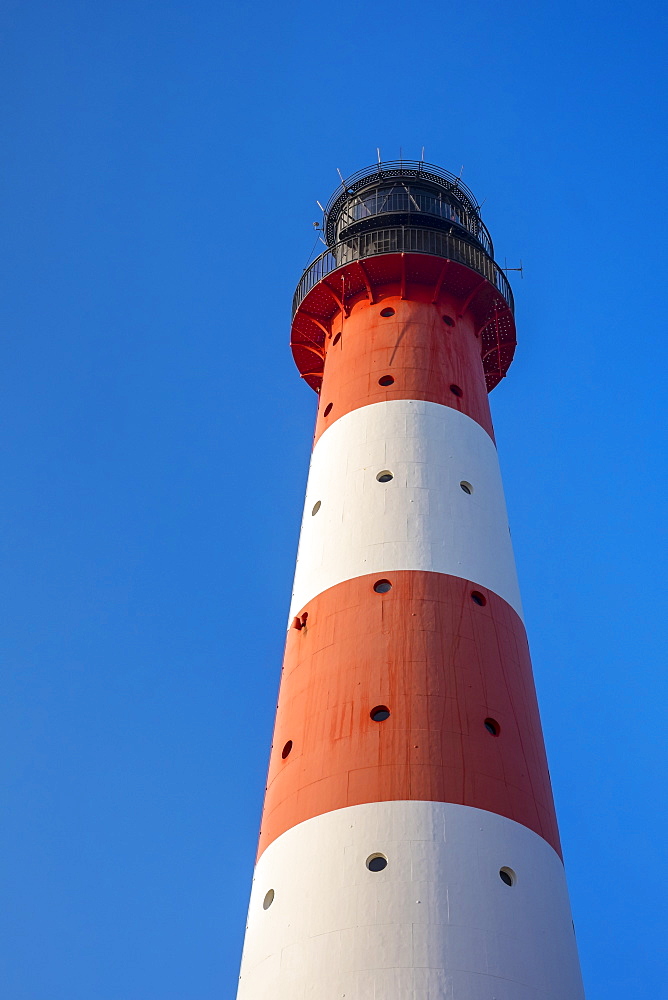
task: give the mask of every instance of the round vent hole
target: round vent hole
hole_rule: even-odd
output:
[[[373,721],[380,722],[384,721],[391,716],[390,710],[386,706],[380,705],[372,709],[370,716]]]
[[[324,417],[327,417],[330,413],[331,412],[333,407],[333,403],[330,402],[325,408],[324,413]]]
[[[482,607],[486,605],[487,601],[483,594],[478,591],[473,591],[471,594],[471,598],[475,604]]]
[[[281,755],[284,760],[288,757],[293,747],[293,742],[289,739],[284,746]]]
[[[338,332],[334,337],[332,343],[333,346],[339,343],[339,342],[341,338],[341,332]]]
[[[460,486],[461,490],[470,496],[473,492],[473,488],[470,483],[464,481],[460,482]]]
[[[367,859],[366,864],[367,869],[372,872],[379,872],[383,870],[387,867],[387,858],[381,854],[373,854]]]
[[[499,876],[504,883],[509,886],[513,886],[516,881],[516,874],[511,868],[507,867],[502,867],[499,872]]]
[[[388,307],[380,310],[380,315],[383,317],[390,317],[394,315],[396,311],[392,308]]]
[[[275,894],[274,890],[270,889],[266,894],[263,901],[263,909],[266,910],[271,906],[274,900]]]
[[[463,397],[463,390],[459,386],[455,384],[451,384],[449,388],[450,388],[451,393],[458,397]]]
[[[500,732],[500,727],[497,721],[491,718],[487,718],[484,722],[484,725],[488,733],[494,736],[498,736]]]
[[[391,375],[385,375],[378,380],[378,384],[382,386],[389,386],[393,384],[395,380]]]
[[[455,322],[451,316],[447,315],[443,315],[442,319],[446,325],[450,327],[454,327],[455,323]]]
[[[383,470],[377,474],[376,478],[378,482],[383,483],[387,483],[393,479],[393,473],[388,470]]]
[[[376,593],[387,593],[392,589],[392,585],[390,581],[385,579],[377,580],[373,588]]]
[[[319,499],[314,505],[312,509],[312,516],[314,516],[319,510],[321,506],[321,502]]]

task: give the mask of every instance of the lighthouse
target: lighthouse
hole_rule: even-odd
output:
[[[300,376],[318,393],[318,407],[256,863],[237,1000],[579,1000],[584,997],[557,825],[488,398],[488,394],[508,372],[516,345],[513,298],[474,196],[457,177],[431,163],[382,162],[346,178],[325,207],[323,229],[328,249],[307,268],[294,295],[291,346]]]

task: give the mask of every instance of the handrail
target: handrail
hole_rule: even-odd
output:
[[[363,180],[371,180],[375,177],[383,178],[395,176],[404,172],[427,177],[431,175],[438,179],[445,180],[463,195],[475,212],[479,214],[480,207],[472,191],[462,182],[461,178],[437,165],[421,161],[400,159],[391,161],[383,161],[357,171],[343,180],[341,184],[330,198],[325,209],[325,217],[329,214],[334,205],[342,195],[357,187],[359,182]]]
[[[393,224],[429,226],[430,219],[432,228],[441,227],[435,220],[441,220],[443,224],[470,235],[481,244],[488,255],[493,257],[494,251],[490,234],[478,214],[469,211],[455,199],[451,201],[436,201],[430,191],[434,204],[424,204],[421,200],[426,190],[416,187],[411,181],[411,187],[405,186],[405,191],[394,193],[392,199],[384,198],[378,208],[378,191],[384,191],[382,186],[364,188],[362,194],[352,194],[339,212],[331,228],[332,241],[336,242],[336,235],[340,237],[342,232],[357,231],[367,228],[377,228],[383,224],[383,216],[394,216]],[[367,191],[371,191],[371,205],[368,196]],[[374,193],[376,197],[376,204],[372,203]],[[398,206],[397,197],[403,202]],[[395,216],[404,216],[408,218],[399,219]],[[363,208],[367,214],[360,213]]]
[[[463,264],[485,277],[502,294],[512,313],[514,309],[513,294],[506,276],[491,257],[473,243],[440,230],[431,230],[420,227],[394,227],[364,233],[337,243],[319,256],[304,272],[295,292],[293,300],[293,316],[310,290],[330,273],[348,264],[369,257],[394,253],[409,253],[424,254],[449,259]]]

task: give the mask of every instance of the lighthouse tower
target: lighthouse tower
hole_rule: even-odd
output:
[[[330,200],[323,219],[328,248],[305,272],[295,294],[291,345],[301,377],[320,395],[262,822],[237,1000],[580,1000],[584,996],[487,393],[506,375],[516,346],[512,294],[472,194],[454,175],[421,161],[379,163],[348,178]]]

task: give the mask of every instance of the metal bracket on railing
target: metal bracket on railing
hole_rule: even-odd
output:
[[[522,279],[523,279],[523,266],[521,258],[519,267],[508,267],[506,260],[504,257],[504,267],[500,270],[502,270],[506,273],[509,271],[514,271],[519,272]]]

